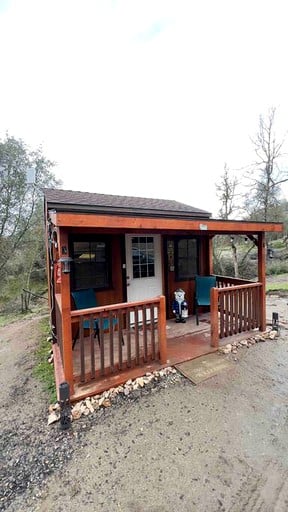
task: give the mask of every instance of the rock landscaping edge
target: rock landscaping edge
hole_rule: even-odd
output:
[[[71,409],[71,421],[77,420],[83,416],[86,416],[95,412],[102,408],[107,408],[111,407],[116,398],[121,395],[125,397],[138,390],[150,384],[154,384],[172,374],[178,374],[177,370],[170,366],[155,372],[147,372],[144,376],[128,380],[122,385],[108,389],[101,394],[97,394],[74,403]],[[280,334],[277,330],[268,329],[264,332],[255,334],[247,339],[226,344],[218,349],[219,354],[236,354],[239,349],[244,347],[248,348],[256,343],[265,342],[269,340],[277,340]],[[60,404],[58,400],[56,403],[49,405],[47,422],[48,426],[60,420]],[[52,364],[53,359],[49,360]]]

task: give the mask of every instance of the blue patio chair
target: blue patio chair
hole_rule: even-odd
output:
[[[210,307],[210,291],[212,287],[216,287],[216,276],[195,276],[195,302],[196,322],[199,326],[199,318],[198,307]]]
[[[95,293],[92,287],[87,289],[84,289],[76,291],[71,292],[76,308],[77,309],[85,309],[97,307],[100,305],[97,302]],[[93,323],[94,335],[95,339],[97,335],[99,346],[100,344],[100,338],[98,320],[94,320]],[[104,318],[102,324],[104,330],[108,330],[110,326],[108,318]],[[83,320],[83,329],[90,329],[90,320]],[[75,344],[79,335],[79,329],[78,329],[74,338],[73,341],[72,349],[74,349]],[[117,319],[113,319],[113,327],[118,323]]]

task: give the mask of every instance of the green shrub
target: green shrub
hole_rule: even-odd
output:
[[[269,243],[269,245],[276,249],[285,249],[286,247],[286,245],[284,241],[282,240],[284,239],[276,239],[278,240],[274,240]]]
[[[266,275],[276,275],[288,273],[288,260],[273,260],[267,264],[266,273]]]

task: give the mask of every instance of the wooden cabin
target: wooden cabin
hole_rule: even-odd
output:
[[[217,349],[219,341],[244,333],[248,336],[252,329],[266,330],[265,289],[265,269],[266,263],[265,232],[280,233],[283,228],[282,224],[254,222],[213,220],[209,212],[174,201],[98,194],[52,189],[44,189],[49,296],[56,378],[57,387],[64,379],[69,383],[72,400],[94,394],[152,370],[190,359]],[[253,282],[216,275],[216,283],[211,290],[210,311],[203,311],[198,327],[195,318],[195,276],[213,276],[213,238],[218,235],[242,235],[251,239],[257,248],[258,260],[258,280]],[[175,289],[183,289],[188,305],[188,318],[186,323],[176,323],[172,307]],[[77,309],[74,298],[79,291],[93,289],[96,302]]]

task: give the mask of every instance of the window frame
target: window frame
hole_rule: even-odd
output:
[[[184,237],[182,235],[181,237],[174,239],[175,264],[175,280],[180,282],[183,281],[190,281],[194,279],[197,274],[199,274],[199,237],[195,236],[188,236]],[[191,274],[190,276],[180,276],[179,273],[179,242],[183,241],[184,240],[195,240],[196,244],[196,272]],[[184,258],[189,261],[188,257]],[[184,259],[183,256],[182,259]]]
[[[105,257],[106,263],[107,281],[107,285],[103,286],[97,286],[97,282],[91,282],[90,287],[97,291],[107,290],[112,288],[112,244],[111,237],[106,235],[81,235],[71,235],[69,238],[69,251],[71,256],[73,260],[71,267],[71,291],[74,291],[87,288],[88,287],[76,287],[76,282],[74,256],[74,242],[88,242],[89,244],[97,242],[105,243]],[[91,246],[90,251],[91,253]]]

